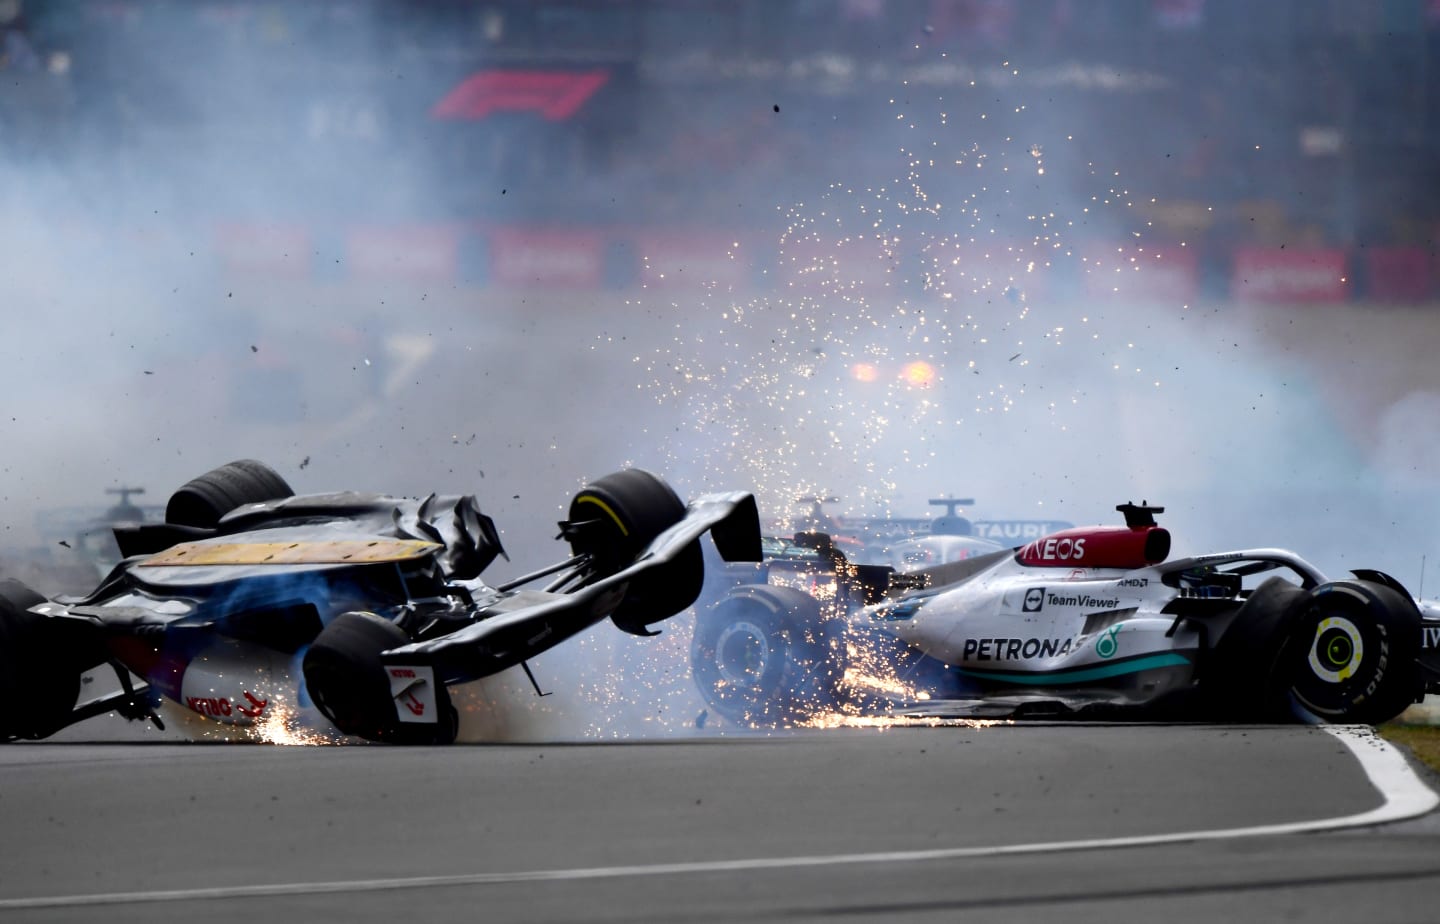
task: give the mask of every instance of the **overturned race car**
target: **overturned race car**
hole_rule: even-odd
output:
[[[493,587],[479,576],[503,551],[493,523],[470,495],[415,499],[351,492],[297,496],[273,468],[241,459],[196,477],[170,497],[163,522],[119,524],[113,530],[124,559],[88,595],[47,599],[16,580],[0,581],[0,689],[8,706],[0,715],[0,740],[44,738],[71,724],[109,712],[162,723],[155,709],[164,697],[208,718],[232,725],[257,725],[280,715],[331,723],[343,735],[401,744],[448,744],[457,738],[458,718],[447,688],[518,665],[604,619],[635,635],[655,634],[647,627],[691,606],[701,589],[705,570],[699,538],[708,530],[723,559],[759,561],[759,528],[754,496],[741,492],[705,495],[686,505],[660,477],[635,468],[592,480],[573,497],[559,533],[572,552],[562,561]],[[115,670],[118,691],[78,704],[82,674],[107,665]]]
[[[1349,579],[1331,580],[1295,553],[1267,547],[1169,560],[1171,534],[1154,519],[1164,508],[1122,503],[1125,525],[1068,528],[1022,545],[914,571],[851,563],[821,532],[797,533],[794,544],[811,550],[811,556],[774,557],[752,571],[752,583],[735,583],[698,611],[691,649],[691,672],[710,709],[739,726],[820,724],[845,715],[927,717],[1122,717],[1356,723],[1385,722],[1440,686],[1440,608],[1414,599],[1397,580],[1379,571],[1359,570]]]

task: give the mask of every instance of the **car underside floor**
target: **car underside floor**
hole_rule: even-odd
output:
[[[144,683],[135,684],[129,670],[117,662],[109,661],[121,685],[121,690],[76,706],[64,727],[113,711],[132,721],[149,719],[160,731],[165,729],[164,722],[155,710],[155,701],[149,685]]]

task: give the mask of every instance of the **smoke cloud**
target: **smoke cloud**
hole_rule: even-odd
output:
[[[1358,311],[1244,307],[1213,290],[1191,299],[1125,297],[1164,270],[1154,205],[1211,192],[1183,172],[1204,149],[1170,150],[1152,119],[1190,141],[1213,130],[1224,153],[1251,151],[1284,113],[1245,106],[1243,78],[1104,65],[1076,60],[1015,62],[973,47],[958,55],[927,31],[885,65],[851,73],[811,55],[699,92],[683,55],[616,70],[586,116],[567,125],[516,113],[459,125],[429,115],[436,101],[487,60],[484,46],[506,29],[490,12],[464,21],[475,48],[440,40],[455,23],[380,5],[332,2],[302,13],[214,3],[171,17],[138,5],[32,24],[40,55],[63,50],[68,62],[23,79],[67,99],[34,140],[0,156],[0,252],[6,256],[6,348],[0,370],[4,543],[15,557],[68,555],[42,527],[48,510],[106,503],[105,488],[143,484],[153,504],[191,477],[236,457],[264,458],[303,491],[473,492],[499,525],[512,562],[496,564],[497,582],[564,555],[553,526],[584,479],[633,464],[665,474],[681,493],[754,489],[767,515],[782,515],[802,493],[836,494],[845,513],[925,515],[929,496],[976,496],[975,516],[1114,522],[1121,501],[1163,503],[1180,554],[1255,546],[1291,546],[1328,570],[1377,566],[1416,586],[1436,544],[1434,372],[1413,344],[1434,344],[1434,324],[1404,308]],[[687,617],[676,618],[659,641],[628,638],[605,626],[537,660],[544,700],[508,674],[468,691],[467,735],[597,737],[692,732],[701,705],[686,681]],[[453,273],[384,272],[387,237],[363,265],[354,246],[356,229],[449,229],[483,227],[642,227],[714,243],[703,267],[635,242],[608,255],[629,270],[580,289],[502,287],[482,254],[462,252]],[[1188,121],[1172,104],[1199,98]]]

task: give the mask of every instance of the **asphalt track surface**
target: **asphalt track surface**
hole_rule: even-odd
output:
[[[242,744],[35,743],[0,746],[0,919],[28,921],[319,920],[692,921],[1166,920],[1430,921],[1440,917],[1440,830],[1429,780],[1367,732],[1341,737],[1306,727],[963,725],[839,730],[625,743],[496,744],[417,749],[371,746],[286,747]],[[1386,813],[1418,817],[1375,826]],[[1390,768],[1378,789],[1373,765]]]

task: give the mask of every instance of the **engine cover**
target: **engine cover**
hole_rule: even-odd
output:
[[[1063,567],[1131,569],[1144,567],[1162,562],[1169,554],[1171,542],[1169,531],[1159,526],[1133,527],[1108,527],[1101,526],[1064,530],[1034,541],[1022,547],[1016,555],[1022,565],[1037,567]]]

